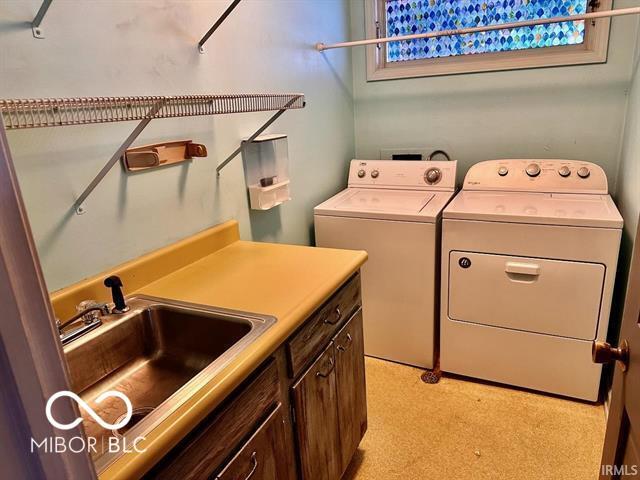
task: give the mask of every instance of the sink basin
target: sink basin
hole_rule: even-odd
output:
[[[103,317],[103,325],[68,345],[64,349],[70,375],[71,387],[106,423],[115,424],[125,416],[127,410],[123,400],[114,396],[96,403],[96,398],[106,391],[114,390],[125,394],[131,402],[134,414],[127,425],[116,431],[104,429],[91,416],[81,409],[86,436],[96,438],[96,449],[91,453],[99,471],[116,457],[118,453],[108,452],[110,437],[117,437],[120,441],[142,436],[165,418],[190,396],[193,391],[215,377],[217,373],[275,322],[275,318],[140,296],[127,299],[131,310],[123,315],[111,315]]]

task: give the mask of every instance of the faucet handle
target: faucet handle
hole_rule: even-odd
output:
[[[94,300],[85,300],[76,305],[76,312],[79,313],[94,308],[98,308],[99,310],[94,309],[94,310],[89,311],[82,317],[85,324],[89,324],[96,320],[101,315],[106,315],[110,314],[108,305],[105,303],[99,303]]]

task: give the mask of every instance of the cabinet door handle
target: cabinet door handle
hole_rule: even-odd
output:
[[[324,323],[328,324],[333,325],[337,324],[340,321],[341,317],[341,311],[339,307],[336,307],[334,311],[335,320],[331,322],[330,318],[326,318],[324,319]]]
[[[254,451],[251,456],[252,467],[250,471],[247,475],[244,480],[248,480],[253,477],[256,471],[258,466],[257,453],[258,452]]]
[[[324,378],[328,377],[334,368],[335,364],[333,357],[332,356],[329,360],[330,367],[329,368],[326,372],[319,372],[321,371],[316,372],[316,377],[320,377]]]
[[[351,333],[347,333],[346,337],[347,339],[347,344],[346,342],[345,346],[339,345],[337,347],[338,350],[342,352],[345,352],[352,342],[352,336],[349,334]]]

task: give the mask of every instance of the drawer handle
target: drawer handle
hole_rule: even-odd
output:
[[[325,324],[335,325],[336,324],[340,321],[341,317],[341,311],[339,307],[336,307],[334,312],[335,318],[334,322],[329,319],[331,318],[325,318],[324,321]]]
[[[244,480],[248,480],[253,477],[256,471],[258,466],[257,453],[258,452],[254,451],[251,456],[252,467],[251,470],[245,478]]]
[[[329,360],[330,367],[329,368],[326,372],[319,372],[321,371],[316,372],[316,377],[320,377],[324,378],[328,377],[333,370],[335,366],[335,362],[332,356]]]
[[[346,336],[347,340],[346,346],[338,345],[337,348],[339,351],[344,352],[346,351],[348,347],[352,342],[352,337],[349,332]]]
[[[507,273],[523,275],[536,276],[540,275],[540,266],[536,264],[529,263],[511,262],[506,262],[505,272]]]

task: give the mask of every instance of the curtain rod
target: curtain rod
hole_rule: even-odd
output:
[[[410,40],[426,38],[434,38],[444,36],[454,36],[473,33],[517,28],[520,27],[585,20],[636,14],[640,14],[640,7],[631,7],[629,8],[615,9],[561,17],[556,17],[515,22],[492,25],[438,31],[434,32],[401,36],[370,39],[330,44],[317,43],[315,47],[318,51],[322,51],[330,49],[342,48]]]

